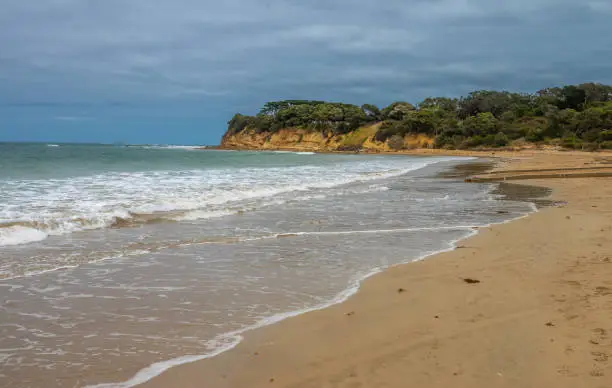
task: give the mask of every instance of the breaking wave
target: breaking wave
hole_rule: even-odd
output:
[[[339,163],[335,165],[309,165],[288,167],[238,168],[180,171],[118,172],[89,176],[60,179],[8,181],[3,183],[4,192],[0,198],[0,245],[15,245],[44,240],[48,235],[61,235],[87,230],[106,228],[119,228],[158,222],[192,221],[202,219],[221,217],[291,200],[305,200],[323,195],[331,188],[355,182],[362,182],[396,176],[451,158],[436,158],[416,160],[405,157],[392,162],[379,160]],[[376,186],[371,190],[387,190]]]

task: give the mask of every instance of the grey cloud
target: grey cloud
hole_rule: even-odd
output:
[[[84,101],[94,104],[115,100],[146,103],[152,101],[200,101],[204,107],[219,104],[254,107],[270,98],[310,98],[383,103],[400,98],[414,100],[431,94],[448,95],[464,93],[475,88],[494,88],[530,90],[558,83],[589,81],[612,82],[612,76],[605,66],[612,58],[610,45],[612,1],[526,0],[495,2],[480,0],[392,0],[384,2],[366,1],[228,0],[221,2],[190,0],[134,0],[130,1],[56,0],[24,1],[0,0],[0,103],[13,103],[21,101],[46,101],[57,103]]]

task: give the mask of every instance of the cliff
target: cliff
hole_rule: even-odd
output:
[[[345,151],[380,152],[387,152],[392,151],[387,143],[373,140],[382,123],[375,124],[361,127],[354,131],[347,134],[335,135],[327,137],[320,132],[299,128],[285,128],[273,133],[267,132],[260,133],[247,128],[235,134],[228,133],[223,137],[220,148],[225,149],[254,150],[281,150],[322,152]],[[433,144],[434,139],[423,134],[409,134],[404,137],[404,148],[408,149],[421,148],[430,148]]]

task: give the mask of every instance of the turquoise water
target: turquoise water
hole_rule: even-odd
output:
[[[495,187],[487,184],[467,184],[458,179],[440,179],[438,172],[470,159],[373,155],[326,155],[307,153],[204,151],[192,147],[18,144],[0,144],[0,164],[0,377],[6,386],[33,387],[71,387],[107,383],[106,387],[130,387],[171,366],[216,354],[235,346],[244,332],[291,315],[337,303],[353,293],[362,279],[389,266],[412,261],[452,247],[455,242],[473,234],[476,227],[515,218],[534,210],[530,204],[502,201],[490,192]]]
[[[311,160],[306,157],[312,153],[244,153],[216,151],[199,152],[198,146],[128,146],[77,144],[17,143],[0,143],[0,179],[55,179],[113,172],[129,172],[208,169],[230,169],[248,166],[256,168],[284,166],[298,166],[306,163],[312,165],[323,165],[350,159],[354,161],[355,157],[342,155],[323,155]]]

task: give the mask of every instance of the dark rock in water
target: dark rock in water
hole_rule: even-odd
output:
[[[356,312],[352,311],[345,314],[348,316],[351,316],[355,314],[355,313]]]
[[[463,281],[469,284],[475,284],[480,283],[480,280],[468,278],[464,278]]]
[[[551,322],[547,322],[545,325],[549,327],[554,327],[555,325]]]
[[[507,214],[510,212],[508,211],[503,210],[499,210],[495,213],[500,214]]]
[[[406,291],[405,289],[401,288],[399,288],[398,291],[398,293],[402,293]]]

